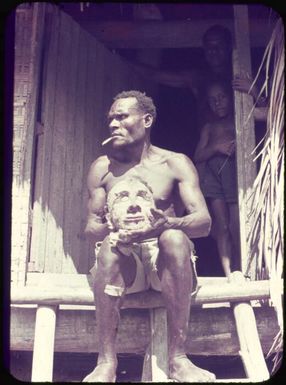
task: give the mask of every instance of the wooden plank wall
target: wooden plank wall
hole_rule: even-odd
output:
[[[16,284],[21,285],[25,283],[26,276],[27,256],[29,252],[29,247],[31,224],[30,218],[32,194],[31,187],[33,176],[34,142],[34,137],[39,91],[40,63],[44,26],[45,4],[40,5],[36,2],[33,6],[25,3],[18,6],[15,12],[16,17],[15,30],[15,53],[14,96],[13,149],[13,172],[12,195],[12,224],[11,257],[11,281]]]
[[[106,114],[116,93],[133,88],[143,90],[150,94],[152,86],[147,84],[145,79],[140,79],[119,57],[108,50],[67,15],[63,13],[55,6],[49,5],[46,23],[42,102],[41,117],[41,131],[38,136],[35,192],[30,260],[34,271],[42,272],[73,273],[87,273],[94,262],[93,247],[84,239],[83,232],[86,221],[86,208],[87,198],[86,179],[89,167],[92,161],[101,154],[101,141],[107,136]]]

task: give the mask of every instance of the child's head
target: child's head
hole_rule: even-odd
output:
[[[207,90],[207,98],[209,106],[212,112],[219,118],[223,118],[228,116],[232,111],[232,91],[229,85],[222,81],[214,81],[208,85]]]

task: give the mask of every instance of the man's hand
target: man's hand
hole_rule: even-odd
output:
[[[216,151],[222,154],[229,156],[233,154],[235,150],[235,140],[230,140],[232,141],[219,142],[215,144],[215,147]]]
[[[161,210],[157,209],[150,209],[151,216],[150,217],[150,223],[145,225],[145,226],[138,230],[126,230],[120,229],[118,232],[118,242],[126,244],[134,242],[139,242],[149,238],[157,236],[167,227],[164,226],[168,223],[168,218],[165,213]]]

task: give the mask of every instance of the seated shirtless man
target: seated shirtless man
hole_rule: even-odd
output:
[[[214,115],[214,119],[203,127],[198,145],[197,146],[194,157],[199,171],[202,191],[206,199],[209,200],[212,219],[212,226],[211,233],[216,241],[223,269],[226,276],[232,279],[232,272],[236,270],[240,270],[239,263],[239,227],[238,204],[237,179],[235,149],[235,130],[231,97],[231,90],[225,82],[218,81],[209,84],[207,91],[207,96],[209,105]]]
[[[150,131],[156,117],[156,109],[151,98],[138,91],[125,91],[116,96],[108,114],[110,137],[104,143],[107,155],[101,156],[92,163],[88,177],[89,200],[88,205],[89,212],[86,231],[93,241],[101,244],[97,256],[96,266],[92,270],[94,277],[94,289],[99,340],[99,354],[96,368],[82,381],[87,382],[115,382],[117,363],[115,341],[119,320],[120,306],[126,292],[133,292],[152,287],[157,290],[161,290],[167,311],[169,340],[168,350],[169,362],[169,377],[180,382],[211,382],[216,378],[213,374],[194,365],[186,356],[184,346],[187,334],[190,311],[191,294],[195,288],[193,265],[190,261],[193,251],[193,245],[189,238],[208,236],[211,221],[204,198],[199,187],[197,172],[192,162],[185,156],[153,146],[150,142]],[[147,264],[152,272],[145,282],[137,272],[141,265],[145,270]],[[130,180],[139,177],[152,191],[152,196],[145,187],[131,186]],[[139,258],[146,244],[148,249],[146,255],[151,257],[148,264]],[[135,243],[140,252],[133,252]],[[140,254],[137,259],[134,254]],[[153,252],[157,246],[157,253]]]

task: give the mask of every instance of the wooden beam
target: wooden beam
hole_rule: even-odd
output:
[[[250,381],[260,382],[268,380],[270,377],[263,354],[256,325],[255,315],[251,306],[249,303],[241,303],[234,305],[233,309],[240,345],[240,351],[246,374]]]
[[[250,229],[250,215],[249,198],[252,192],[252,188],[256,174],[256,166],[253,160],[255,155],[252,152],[255,147],[254,119],[251,113],[253,105],[253,100],[251,96],[245,93],[234,91],[235,113],[236,143],[237,178],[238,186],[238,199],[239,211],[240,233],[241,265],[241,269],[244,275],[247,268],[250,252],[247,241]],[[234,76],[241,76],[242,71],[247,72],[251,75],[251,64],[248,17],[248,10],[246,5],[234,5],[235,37],[236,48],[233,53],[233,70]],[[255,278],[253,268],[250,273],[251,279]]]
[[[121,22],[116,21],[100,22],[96,22],[86,21],[82,26],[100,41],[110,48],[128,49],[155,48],[174,48],[201,47],[202,43],[202,37],[205,32],[211,25],[218,24],[225,26],[234,34],[233,20],[229,19],[221,19],[217,20],[213,19],[212,21],[206,20],[167,21],[154,21],[154,20],[130,22],[131,21]],[[251,45],[254,47],[264,47],[270,37],[273,26],[269,20],[251,20],[251,28],[250,33]]]
[[[187,340],[185,346],[188,354],[205,355],[224,355],[237,356],[240,349],[232,309],[228,307],[214,308],[193,307],[191,311]],[[64,310],[60,308],[57,313],[57,325],[55,335],[55,352],[98,352],[98,342],[96,330],[96,315],[94,310]],[[149,309],[126,309],[121,311],[121,317],[116,344],[118,353],[129,353],[144,354],[150,342],[150,326]],[[36,308],[26,308],[14,305],[11,309],[10,328],[10,350],[33,351]],[[274,308],[264,306],[254,308],[258,331],[264,354],[267,354],[279,329]]]
[[[90,287],[72,289],[72,287],[32,287],[21,288],[11,287],[11,303],[16,304],[39,304],[44,305],[71,304],[92,305],[94,301],[93,293]],[[197,293],[193,298],[193,305],[200,305],[208,303],[249,301],[255,299],[266,299],[270,297],[269,285],[269,281],[258,281],[246,282],[242,284],[234,283],[225,283],[218,286],[210,285],[200,286]],[[123,308],[156,308],[164,305],[160,292],[150,291],[131,294],[127,295],[123,304]]]

